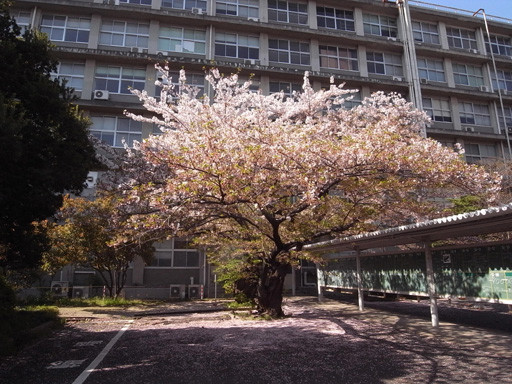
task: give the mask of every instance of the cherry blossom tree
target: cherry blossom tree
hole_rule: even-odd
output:
[[[305,256],[302,245],[323,239],[354,234],[379,227],[411,222],[438,214],[443,197],[470,193],[491,198],[499,188],[499,180],[482,169],[465,163],[460,154],[420,135],[421,128],[428,122],[428,117],[396,94],[377,93],[352,109],[344,108],[344,102],[351,92],[333,84],[326,90],[313,91],[306,73],[302,92],[287,98],[282,94],[265,95],[249,91],[250,82],[239,84],[237,75],[223,76],[215,69],[206,76],[214,95],[197,98],[197,90],[187,86],[184,72],[180,72],[179,89],[175,89],[168,78],[168,67],[159,68],[163,80],[156,83],[162,89],[159,99],[135,90],[148,112],[146,116],[128,114],[132,119],[157,124],[163,132],[135,145],[124,164],[125,178],[118,186],[125,190],[127,206],[131,206],[133,215],[131,223],[134,236],[149,236],[162,230],[169,234],[198,236],[200,242],[226,257],[248,256],[261,260],[257,302],[260,311],[273,316],[282,316],[282,295],[285,276],[298,259]]]

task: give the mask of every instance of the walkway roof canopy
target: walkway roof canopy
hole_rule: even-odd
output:
[[[343,238],[308,245],[304,248],[311,251],[325,252],[333,251],[337,252],[368,249],[434,241],[458,237],[507,232],[512,230],[512,203],[503,206],[490,208],[457,215],[439,218],[422,222]]]

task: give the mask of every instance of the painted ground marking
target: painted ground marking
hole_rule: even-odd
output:
[[[129,320],[128,324],[124,325],[121,329],[110,341],[99,354],[90,364],[75,380],[72,384],[83,384],[87,378],[95,369],[101,362],[108,353],[124,333],[130,327],[134,320]]]
[[[57,369],[74,368],[78,367],[87,359],[82,359],[84,360],[75,360],[59,361],[51,363],[50,366],[46,367],[48,369]]]

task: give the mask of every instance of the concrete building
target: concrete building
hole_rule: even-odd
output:
[[[159,132],[155,127],[130,120],[123,115],[124,110],[144,112],[140,103],[128,88],[145,89],[151,94],[157,94],[155,63],[167,61],[172,69],[186,68],[188,81],[209,93],[204,80],[204,68],[219,67],[224,74],[240,70],[241,77],[247,78],[253,74],[254,86],[266,93],[300,91],[304,71],[310,71],[313,88],[320,89],[328,85],[331,76],[358,92],[350,103],[354,105],[375,91],[398,92],[424,110],[433,118],[425,134],[450,147],[459,142],[465,149],[467,162],[476,162],[487,159],[512,157],[508,127],[512,127],[512,21],[495,17],[483,18],[483,11],[476,14],[431,6],[419,1],[346,0],[342,2],[330,0],[19,0],[11,11],[20,26],[37,28],[49,35],[60,63],[55,76],[67,79],[69,86],[74,87],[80,107],[88,113],[93,123],[91,130],[95,136],[115,147],[122,147],[123,138],[129,143]],[[150,281],[158,281],[157,285],[182,284],[207,284],[209,279],[203,255],[195,251],[180,248],[172,241],[159,247],[153,266],[146,266],[135,263],[129,284],[144,286]],[[90,186],[94,187],[95,173],[90,173]],[[298,286],[306,277],[294,280]]]

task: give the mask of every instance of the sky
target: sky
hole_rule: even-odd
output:
[[[420,0],[424,2],[446,6],[475,12],[482,7],[487,15],[493,15],[505,18],[512,19],[512,0]],[[409,0],[410,5],[422,5],[414,3],[414,0]]]

